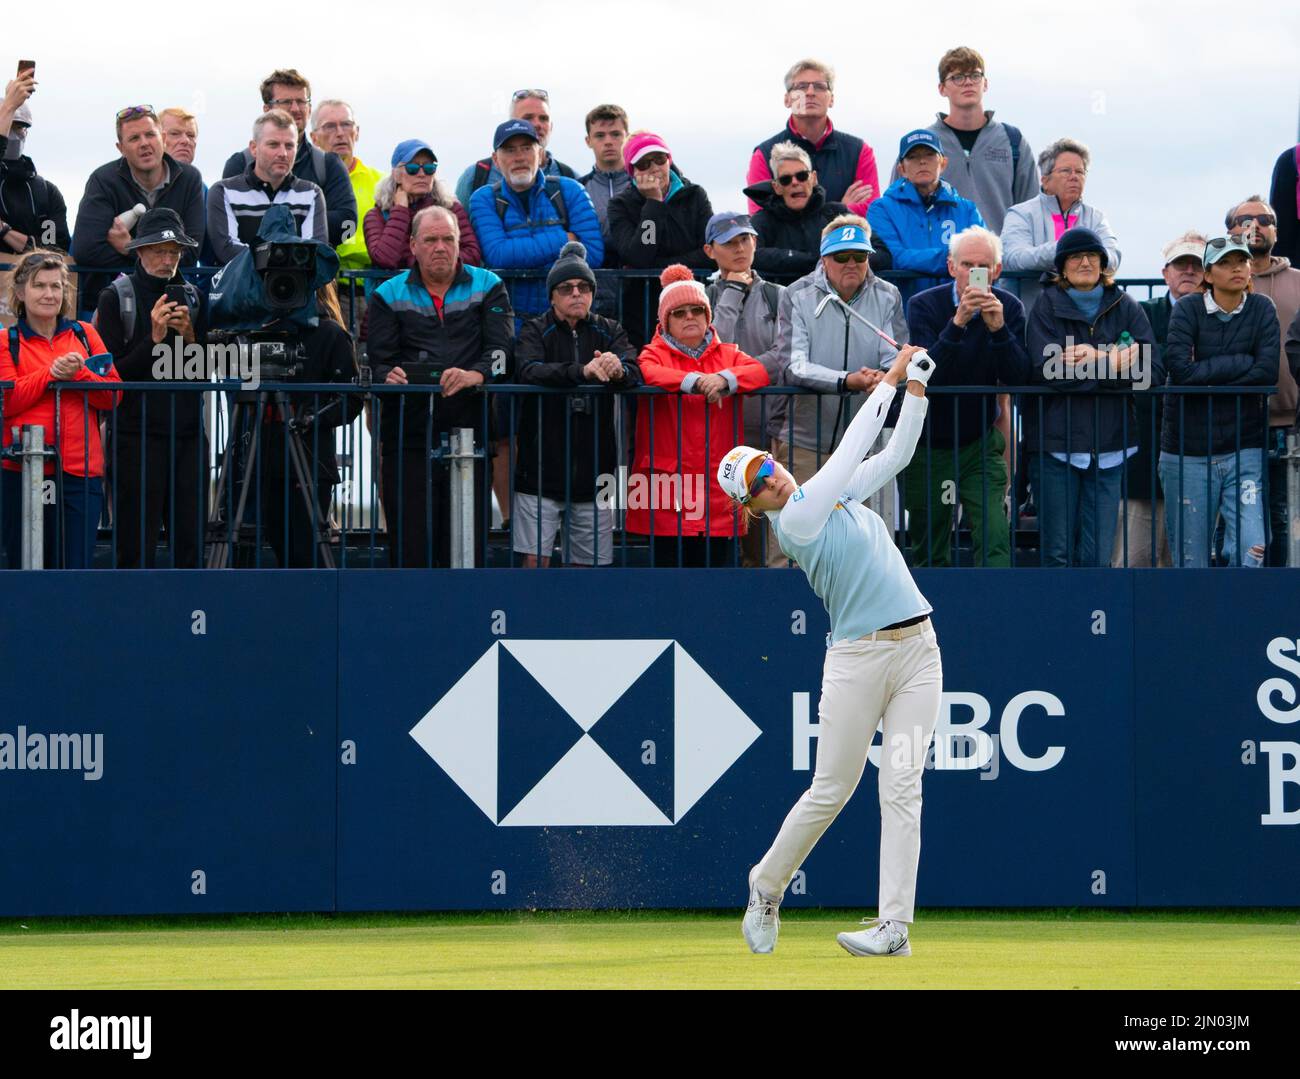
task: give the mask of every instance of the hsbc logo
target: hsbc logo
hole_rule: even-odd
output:
[[[760,730],[677,642],[670,640],[513,640],[495,642],[410,731],[411,737],[494,824],[503,827],[672,826],[684,817],[759,736]]]

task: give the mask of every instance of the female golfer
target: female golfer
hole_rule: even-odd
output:
[[[820,731],[813,784],[789,813],[772,846],[749,875],[750,897],[743,923],[744,938],[754,953],[772,953],[779,929],[779,904],[793,875],[858,786],[875,731],[884,718],[879,773],[879,799],[882,819],[878,918],[862,931],[837,935],[841,946],[858,956],[909,956],[908,925],[913,919],[920,840],[921,788],[924,762],[940,707],[942,671],[929,605],[917,588],[882,519],[862,503],[906,466],[915,450],[927,409],[925,387],[934,364],[919,348],[905,346],[846,430],[842,442],[817,473],[801,486],[770,454],[740,445],[723,457],[717,481],[736,503],[767,514],[782,550],[800,566],[830,614],[832,643],[826,656],[819,710]],[[908,385],[891,441],[879,454],[863,460],[882,428],[904,374]]]

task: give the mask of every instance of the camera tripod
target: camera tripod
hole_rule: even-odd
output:
[[[311,525],[320,567],[333,569],[335,565],[330,546],[329,532],[316,498],[316,490],[302,438],[302,430],[316,420],[314,415],[304,421],[295,418],[288,393],[276,389],[237,392],[230,414],[230,438],[221,468],[208,525],[211,547],[206,563],[208,568],[228,568],[232,549],[237,544],[256,545],[256,526],[244,523],[247,505],[257,463],[263,424],[276,423],[284,427],[290,473],[283,479],[297,486],[297,495]],[[240,491],[231,521],[224,523],[219,518],[232,470],[238,464],[233,447],[246,422],[249,426],[240,475]],[[286,515],[285,528],[290,525]]]

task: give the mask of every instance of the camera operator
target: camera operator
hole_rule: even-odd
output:
[[[199,566],[203,517],[202,492],[207,474],[201,416],[203,396],[198,392],[127,391],[111,420],[109,453],[119,568],[154,568],[159,531],[166,522],[174,569]],[[197,288],[186,283],[179,270],[183,255],[200,245],[185,232],[178,213],[162,206],[148,211],[139,222],[136,238],[126,246],[137,258],[132,274],[115,279],[99,296],[95,322],[124,382],[183,381],[186,345],[203,345],[203,301]]]
[[[433,205],[418,212],[412,222],[411,248],[416,262],[413,268],[384,282],[374,293],[370,302],[368,348],[375,379],[393,385],[439,381],[440,393],[379,394],[383,497],[393,566],[446,566],[450,564],[450,473],[442,461],[429,462],[426,449],[439,447],[442,435],[463,427],[474,428],[476,447],[484,447],[491,436],[482,397],[470,391],[508,368],[514,327],[512,306],[500,277],[487,270],[462,264],[459,255],[459,223],[453,211]],[[485,464],[475,459],[475,534],[486,535]],[[475,560],[481,562],[483,545],[475,543]],[[425,528],[426,515],[433,521],[432,537]]]
[[[280,567],[306,568],[322,564],[316,548],[315,523],[307,514],[308,499],[315,498],[315,509],[321,528],[327,523],[333,488],[340,480],[336,459],[336,428],[351,422],[360,411],[356,396],[291,391],[287,396],[294,416],[285,416],[283,405],[269,404],[262,428],[260,474],[262,535],[275,551]],[[299,348],[295,380],[306,384],[351,383],[357,374],[350,336],[344,326],[335,283],[329,282],[315,292],[319,322],[315,327],[295,327]],[[297,422],[314,491],[303,491],[291,471],[285,442],[286,422]],[[286,479],[293,481],[286,493]]]

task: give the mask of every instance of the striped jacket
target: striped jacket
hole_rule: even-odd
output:
[[[254,175],[254,167],[250,165],[243,174],[218,181],[209,188],[207,211],[207,235],[219,263],[225,265],[241,251],[255,242],[266,210],[273,204],[284,204],[289,207],[302,238],[328,243],[328,225],[324,194],[319,186],[309,181],[297,179],[292,172],[273,194],[270,186]]]
[[[438,309],[415,267],[387,280],[374,291],[368,303],[368,353],[375,385],[382,384],[393,367],[403,367],[411,378],[413,364],[442,369],[456,367],[479,372],[487,381],[510,370],[515,318],[505,286],[497,275],[485,269],[460,264],[456,278]],[[380,394],[382,406],[381,432],[385,454],[397,449],[399,430],[404,448],[423,449],[430,416],[427,391],[421,389],[405,394]],[[447,398],[435,393],[432,399],[432,437],[435,447],[441,434],[458,427],[473,427],[481,440],[484,434],[485,407],[482,394],[465,389]]]

